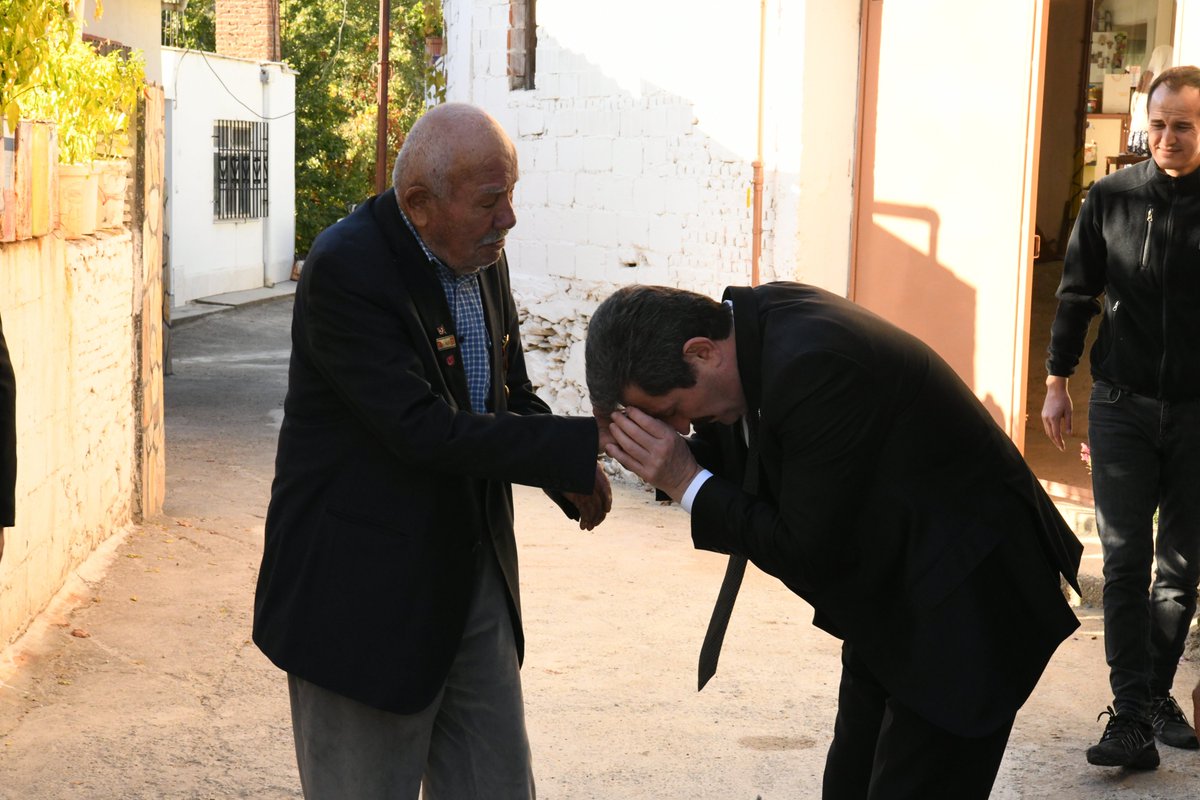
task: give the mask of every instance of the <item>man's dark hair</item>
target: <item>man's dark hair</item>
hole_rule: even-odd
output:
[[[596,410],[606,414],[620,405],[623,391],[633,385],[652,396],[660,396],[676,388],[690,388],[697,381],[692,369],[683,359],[683,345],[689,339],[700,336],[718,341],[728,338],[732,329],[732,315],[727,307],[703,295],[668,287],[635,285],[622,288],[603,301],[591,317],[586,340],[586,376],[591,402]]]
[[[1192,87],[1200,90],[1200,68],[1193,66],[1179,66],[1165,70],[1155,77],[1147,93],[1147,105],[1154,93],[1160,86],[1165,85],[1170,92],[1177,92],[1186,87]]]

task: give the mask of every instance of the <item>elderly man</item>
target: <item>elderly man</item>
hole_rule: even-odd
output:
[[[1200,569],[1200,409],[1200,118],[1200,68],[1191,66],[1168,69],[1156,76],[1148,91],[1149,160],[1101,178],[1090,191],[1077,219],[1065,255],[1047,363],[1047,393],[1041,415],[1046,433],[1060,450],[1072,428],[1072,405],[1067,386],[1081,355],[1091,319],[1101,313],[1099,333],[1091,355],[1092,386],[1088,430],[1097,525],[1104,558],[1104,640],[1113,700],[1101,741],[1087,749],[1086,760],[1093,765],[1152,768],[1160,764],[1155,740],[1172,747],[1198,749],[1200,742],[1172,693],[1175,674],[1196,609]]]
[[[523,645],[510,482],[541,486],[588,530],[602,520],[612,503],[607,482],[597,465],[598,429],[595,419],[552,417],[527,380],[504,252],[505,235],[515,222],[511,196],[518,176],[515,148],[497,121],[468,104],[448,104],[431,109],[411,130],[397,158],[392,189],[365,202],[314,241],[297,289],[292,328],[293,351],[255,604],[254,641],[288,676],[298,763],[306,798],[416,800],[423,783],[426,800],[528,800],[534,793],[519,674]]]
[[[950,367],[923,343],[841,297],[798,283],[727,289],[726,305],[690,292],[662,287],[626,287],[604,301],[591,318],[586,347],[587,386],[599,413],[612,412],[608,453],[690,511],[694,546],[731,555],[730,567],[701,657],[701,685],[712,674],[718,644],[747,558],[814,606],[816,624],[844,641],[838,711],[824,777],[826,800],[941,798],[983,800],[990,792],[1015,716],[1059,643],[1079,625],[1060,590],[1060,574],[1073,583],[1082,550],[1012,443]]]

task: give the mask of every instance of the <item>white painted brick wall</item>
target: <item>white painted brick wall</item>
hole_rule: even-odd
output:
[[[548,388],[547,398],[559,412],[588,411],[581,369],[566,370],[568,361],[579,362],[585,321],[597,303],[618,286],[634,282],[676,285],[716,296],[728,284],[749,281],[751,214],[746,202],[752,176],[749,160],[711,137],[697,119],[697,110],[689,99],[645,81],[636,89],[597,66],[587,53],[561,43],[539,15],[536,90],[509,91],[506,77],[508,4],[497,0],[444,0],[451,42],[468,35],[475,45],[473,74],[464,74],[461,62],[449,69],[449,98],[479,103],[504,123],[517,145],[521,175],[516,201],[518,222],[510,236],[510,255],[520,311],[537,320],[537,308],[555,300],[571,303],[576,317],[569,323],[554,323],[555,337],[525,333],[533,379]],[[540,11],[569,0],[548,0]]]

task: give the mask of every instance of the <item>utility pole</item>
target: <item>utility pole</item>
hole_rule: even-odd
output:
[[[382,193],[389,186],[387,140],[388,123],[387,119],[388,101],[388,85],[390,77],[389,62],[390,27],[390,0],[380,0],[379,13],[379,74],[377,98],[378,109],[377,122],[376,163],[375,177],[376,193]]]

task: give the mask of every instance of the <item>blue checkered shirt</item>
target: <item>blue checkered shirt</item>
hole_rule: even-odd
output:
[[[430,251],[411,222],[401,209],[401,216],[432,265],[444,291],[451,314],[457,341],[466,374],[472,410],[477,413],[487,413],[490,390],[490,351],[491,343],[484,315],[477,272],[462,276],[457,275]]]

